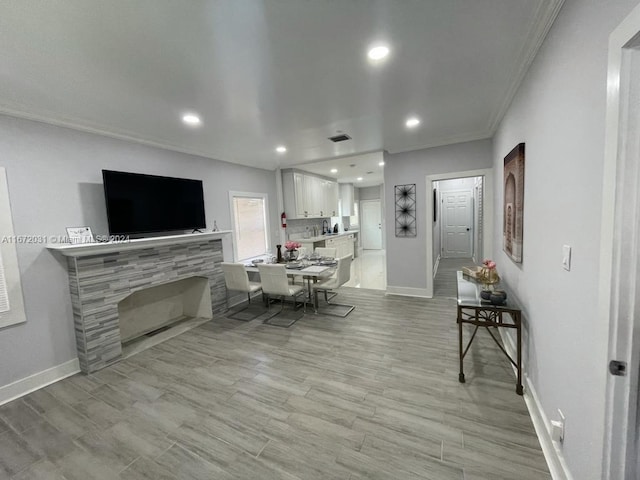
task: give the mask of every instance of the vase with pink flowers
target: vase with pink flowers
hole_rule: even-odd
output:
[[[498,275],[495,261],[488,259],[483,260],[483,265],[478,275],[478,281],[484,285],[483,291],[491,291],[494,285],[500,281],[500,277]]]
[[[295,261],[298,257],[298,248],[301,248],[302,244],[298,242],[294,241],[287,241],[284,246],[285,246],[286,252],[286,259],[289,261]]]

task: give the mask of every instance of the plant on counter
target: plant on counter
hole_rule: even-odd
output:
[[[294,241],[287,241],[284,246],[287,251],[291,251],[296,250],[302,246],[302,244],[298,242]]]

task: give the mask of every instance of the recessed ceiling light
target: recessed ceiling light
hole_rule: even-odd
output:
[[[338,172],[338,169],[334,168],[333,167],[330,171],[330,172],[335,174],[336,173]]]
[[[276,147],[276,152],[280,153],[284,153],[288,150],[287,149],[286,147],[281,145]]]
[[[416,117],[412,117],[408,119],[407,118],[406,125],[409,128],[413,128],[419,125],[421,120]]]
[[[363,179],[363,177],[357,177],[357,181],[362,181]]]
[[[381,60],[388,56],[390,51],[388,47],[384,45],[378,45],[373,47],[368,51],[368,55],[369,59],[376,61]]]
[[[201,120],[199,116],[193,113],[187,113],[182,116],[182,119],[183,123],[189,126],[198,126],[202,124]]]
[[[378,165],[380,166],[384,166],[385,164],[385,162],[384,161],[380,161]]]

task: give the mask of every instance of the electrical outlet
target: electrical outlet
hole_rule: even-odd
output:
[[[559,420],[551,420],[551,436],[553,441],[563,444],[565,433],[565,417],[561,410],[557,409]]]
[[[563,245],[562,253],[563,251],[562,265],[565,270],[570,271],[571,267],[571,246],[567,245]]]

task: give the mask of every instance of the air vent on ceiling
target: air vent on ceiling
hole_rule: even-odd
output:
[[[333,141],[335,143],[344,141],[352,139],[351,138],[351,137],[345,134],[341,134],[331,137],[329,137],[329,140]]]

